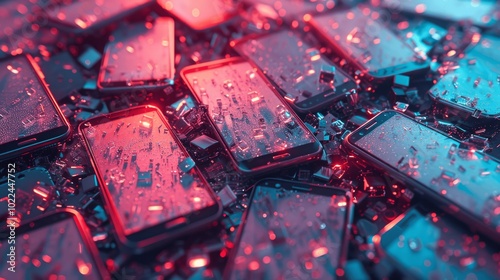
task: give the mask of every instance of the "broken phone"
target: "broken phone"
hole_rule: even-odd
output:
[[[175,71],[174,62],[174,21],[170,18],[157,18],[154,22],[140,23],[132,24],[115,32],[106,46],[97,82],[100,92],[119,92],[144,89],[151,90],[156,89],[160,89],[173,84]]]
[[[351,210],[351,195],[346,190],[278,179],[265,179],[255,183],[249,203],[238,230],[235,245],[231,252],[224,275],[224,279],[334,279],[343,274],[343,265],[346,258]]]
[[[479,1],[461,0],[442,0],[438,1],[430,0],[382,0],[380,3],[382,7],[387,8],[397,13],[402,12],[416,14],[427,17],[431,17],[443,20],[458,21],[469,20],[475,25],[483,27],[490,27],[497,23],[500,18],[500,14],[499,10],[498,1],[494,0],[483,0]]]
[[[64,140],[70,133],[70,127],[50,91],[45,83],[43,74],[39,69],[36,63],[30,55],[20,55],[0,61],[0,100],[3,100],[0,104],[0,160],[11,158],[26,152]]]
[[[385,171],[398,180],[413,187],[414,191],[434,200],[440,207],[456,216],[460,216],[462,220],[494,240],[500,240],[500,183],[500,161],[479,152],[473,147],[460,142],[439,131],[430,128],[396,111],[388,110],[379,114],[347,136],[344,142],[346,146],[363,159]]]
[[[321,145],[296,114],[291,110],[278,92],[274,90],[261,71],[253,64],[241,58],[229,58],[183,68],[180,75],[196,97],[198,103],[208,106],[210,119],[230,153],[235,168],[245,174],[264,172],[294,164],[302,163],[319,157],[322,150]]]
[[[96,247],[82,216],[77,211],[70,209],[60,209],[56,211],[25,223],[15,230],[16,238],[12,238],[11,231],[2,232],[0,238],[0,251],[6,260],[0,263],[0,275],[7,277],[12,274],[11,279],[85,279],[92,280],[97,279],[106,280],[111,278],[105,268],[104,263],[100,258]],[[12,270],[10,260],[14,260],[14,273]]]
[[[94,169],[97,175],[106,210],[110,216],[119,242],[131,253],[141,253],[155,246],[198,228],[205,226],[219,217],[221,213],[221,205],[215,194],[183,147],[159,109],[151,106],[139,106],[90,119],[80,125],[79,130],[84,139],[87,150],[91,156]]]
[[[345,58],[357,67],[363,73],[374,79],[380,79],[387,78],[392,76],[425,69],[429,67],[429,61],[424,53],[418,52],[406,42],[398,37],[381,23],[373,19],[373,11],[367,7],[360,8],[356,7],[351,9],[341,9],[332,13],[314,15],[309,21],[313,29],[332,47]]]
[[[155,4],[155,0],[129,0],[107,1],[85,0],[74,0],[72,1],[64,1],[46,10],[46,15],[50,23],[61,29],[75,34],[88,33],[99,29],[128,16],[138,11],[151,7]]]
[[[496,54],[500,46],[500,38],[493,36],[484,35],[480,42],[466,51],[465,56],[458,61],[456,65],[450,66],[448,72],[430,89],[429,93],[431,97],[442,104],[456,108],[462,111],[466,112],[474,117],[495,118],[500,118],[500,98],[498,92],[500,92],[500,72],[499,70],[500,60]]]
[[[485,240],[476,236],[460,223],[448,215],[440,214],[434,212],[430,213],[418,207],[411,209],[398,217],[383,228],[381,232],[372,238],[380,256],[389,260],[406,279],[496,279],[500,272],[500,260],[493,244],[485,243]]]
[[[157,0],[159,6],[191,28],[199,31],[211,28],[229,20],[237,14],[238,8],[236,1],[228,0],[213,0],[209,1],[199,0],[192,0],[188,1],[180,0]]]
[[[339,67],[335,65],[311,43],[301,37],[298,33],[291,30],[285,30],[278,32],[262,35],[246,37],[236,42],[234,49],[241,55],[248,58],[261,69],[295,110],[302,113],[313,112],[325,107],[345,97],[358,87],[356,82]]]

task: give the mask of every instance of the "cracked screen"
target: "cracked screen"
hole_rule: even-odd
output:
[[[343,233],[346,221],[346,212],[347,198],[343,195],[323,195],[287,189],[261,186],[255,186],[256,190],[250,205],[238,247],[229,279],[332,279],[340,262]]]
[[[278,97],[275,92],[271,90],[262,77],[250,63],[242,61],[220,66],[215,68],[186,73],[185,75],[187,82],[191,84],[194,92],[204,105],[208,105],[211,117],[217,126],[231,152],[237,161],[243,161],[278,152],[315,142],[314,138],[303,126],[300,120],[296,118]]]
[[[118,212],[119,219],[127,235],[137,232],[141,230],[216,204],[208,189],[208,186],[200,178],[192,160],[187,155],[176,143],[172,135],[156,112],[147,113],[134,115],[86,127],[82,130],[88,142],[93,155],[96,166],[110,194],[114,209]]]
[[[324,33],[334,42],[353,60],[361,64],[367,71],[374,72],[379,72],[384,75],[387,68],[396,67],[393,71],[399,71],[405,69],[407,63],[424,63],[426,58],[417,53],[408,45],[374,19],[376,14],[370,8],[356,8],[312,17],[312,22],[316,29],[320,30]]]
[[[478,110],[482,113],[491,116],[496,116],[500,115],[500,100],[498,99],[500,90],[500,71],[497,70],[500,64],[500,60],[495,54],[500,47],[500,39],[492,36],[485,36],[480,43],[466,53],[465,57],[458,61],[457,66],[452,66],[449,72],[439,80],[437,84],[429,91],[433,97],[441,99],[463,108],[473,111]]]
[[[112,87],[117,83],[121,86],[131,86],[148,84],[159,85],[165,85],[173,82],[174,74],[174,23],[172,19],[168,18],[159,18],[153,23],[141,23],[128,26],[129,28],[120,29],[111,36],[111,42],[106,46],[105,55],[105,59],[100,71],[100,85],[104,87]]]
[[[455,140],[422,125],[406,117],[396,115],[390,118],[365,136],[358,140],[355,144],[396,169],[400,172],[424,185],[429,189],[443,196],[461,208],[467,209],[480,219],[500,232],[500,163],[480,153],[470,147],[465,147]]]
[[[28,60],[22,56],[18,56],[14,58],[0,62],[0,95],[0,145],[60,127],[65,126],[57,111],[37,77]]]
[[[268,77],[280,87],[284,91],[291,96],[296,104],[304,101],[311,97],[322,94],[326,97],[335,94],[335,87],[336,87],[353,80],[326,59],[326,57],[315,47],[302,40],[293,31],[281,31],[237,44],[235,48],[238,52],[248,57],[264,71]],[[320,76],[324,67],[332,69],[332,85],[327,82],[322,82]],[[354,82],[351,88],[355,88]]]
[[[72,219],[66,219],[25,233],[17,235],[15,243],[17,258],[15,275],[13,279],[102,279],[92,257],[85,244],[75,223]],[[0,251],[2,258],[9,253],[10,244],[5,240],[0,245]],[[0,275],[9,275],[8,266],[7,262],[3,261],[0,264]]]

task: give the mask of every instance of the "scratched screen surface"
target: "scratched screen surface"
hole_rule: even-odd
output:
[[[485,26],[491,25],[500,18],[498,8],[497,0],[441,0],[437,1],[433,0],[382,0],[381,5],[397,11],[401,11],[413,13],[417,13],[421,15],[453,20],[457,21],[462,20],[469,20],[476,25]]]
[[[117,31],[111,36],[111,40],[106,47],[105,54],[106,58],[100,70],[101,85],[105,86],[110,83],[122,82],[122,86],[133,86],[139,83],[147,81],[157,84],[166,84],[173,83],[174,73],[174,23],[172,19],[168,18],[159,18],[153,23],[141,23],[130,25]]]
[[[72,219],[65,219],[49,226],[45,226],[29,232],[16,236],[16,263],[15,272],[8,271],[9,265],[6,261],[6,256],[10,251],[10,247],[14,244],[8,244],[8,240],[3,240],[0,244],[0,252],[2,255],[2,260],[0,263],[0,278],[7,277],[6,279],[83,279],[88,280],[101,279],[95,263],[85,244],[75,223]]]
[[[63,22],[69,25],[82,30],[90,28],[96,24],[109,19],[133,9],[137,8],[150,2],[153,0],[119,0],[115,1],[97,0],[73,0],[75,1],[70,1],[47,11],[48,16],[53,20]]]
[[[334,87],[332,88],[329,83],[321,82],[320,77],[322,67],[333,67],[335,75],[333,85],[338,86],[353,80],[338,69],[316,48],[303,40],[295,33],[291,31],[281,31],[237,44],[235,48],[238,52],[250,58],[274,82],[286,93],[293,97],[296,103],[302,102],[313,96],[321,94],[330,95],[335,93]]]
[[[484,246],[484,240],[478,238],[466,231],[448,216],[438,217],[429,215],[424,216],[417,211],[412,211],[399,223],[404,224],[403,231],[383,249],[389,257],[401,267],[405,274],[411,275],[417,279],[497,279],[500,274],[500,256],[494,248]],[[389,238],[382,235],[382,239]]]
[[[204,0],[158,0],[158,3],[161,7],[192,28],[198,30],[209,28],[221,23],[225,21],[233,15],[237,10],[237,4],[231,0],[212,0],[208,1]]]
[[[339,195],[327,196],[270,187],[256,186],[255,193],[249,207],[248,212],[230,275],[229,279],[331,279],[336,277],[335,273],[340,261],[344,227],[346,222],[347,201],[345,196]]]
[[[50,100],[27,59],[22,56],[20,56],[6,60],[0,62],[0,131],[0,144],[3,144],[60,127],[64,126],[62,119],[57,113],[56,109]]]
[[[210,69],[205,69],[185,74],[186,82],[191,84],[192,88],[203,104],[208,105],[211,117],[216,124],[218,129],[221,133],[226,144],[237,161],[243,161],[278,152],[315,142],[314,136],[306,130],[300,119],[296,118],[284,104],[282,100],[269,87],[253,66],[247,62],[237,62]]]
[[[314,26],[333,40],[351,59],[356,61],[362,65],[367,71],[374,72],[384,69],[416,62],[424,62],[426,59],[416,52],[407,44],[384,26],[377,21],[372,19],[372,11],[368,8],[351,8],[353,9],[313,16],[312,22]]]
[[[358,140],[355,144],[408,176],[426,186],[431,190],[442,195],[463,209],[467,209],[477,217],[500,232],[500,166],[499,162],[470,149],[460,147],[459,142],[422,125],[405,117],[395,115],[390,118],[365,136]]]
[[[499,66],[500,64],[500,58],[496,54],[500,46],[500,39],[492,36],[485,36],[479,43],[466,53],[465,57],[458,61],[458,65],[452,69],[437,82],[430,91],[430,94],[435,97],[446,101],[470,111],[478,110],[487,115],[500,115],[500,76]]]
[[[120,221],[127,235],[210,206],[215,204],[214,198],[210,195],[207,185],[202,182],[195,168],[184,173],[187,155],[177,145],[171,133],[165,126],[156,112],[143,113],[83,128],[83,132],[88,141],[98,170],[109,191],[113,205],[117,212]]]

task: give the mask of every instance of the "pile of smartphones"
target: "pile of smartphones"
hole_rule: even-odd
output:
[[[0,4],[0,279],[490,279],[500,279],[500,23],[500,4],[493,0],[190,0],[69,0],[7,0]]]

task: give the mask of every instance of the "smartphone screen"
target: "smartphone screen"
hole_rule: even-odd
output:
[[[194,163],[179,142],[159,110],[153,106],[138,107],[96,118],[83,123],[80,129],[93,160],[93,164],[99,179],[117,234],[129,242],[140,242],[167,233],[172,234],[172,228],[199,224],[213,221],[220,213],[220,206],[213,191],[200,174]]]
[[[137,88],[153,88],[165,86],[173,84],[175,70],[174,65],[174,21],[170,18],[158,18],[152,23],[140,23],[119,29],[111,36],[110,41],[106,46],[104,58],[101,67],[98,82],[101,91],[123,90]]]
[[[430,0],[383,0],[381,4],[385,7],[391,8],[391,9],[433,17],[455,21],[464,20],[471,20],[473,24],[481,26],[490,26],[497,22],[500,17],[500,13],[498,10],[498,5],[496,0],[442,0],[438,1]]]
[[[13,239],[4,238],[0,239],[0,251],[3,260],[0,264],[0,275],[9,279],[87,279],[91,280],[98,279],[110,279],[103,267],[103,263],[98,257],[96,248],[88,233],[88,229],[83,223],[83,219],[78,213],[69,211],[50,214],[24,225],[16,229],[17,238]],[[15,246],[15,272],[12,272],[9,261],[12,254],[12,246]]]
[[[375,244],[390,261],[402,274],[414,279],[496,279],[500,273],[500,262],[498,258],[498,252],[493,244],[489,244],[478,238],[456,221],[445,215],[430,214],[416,209],[411,209],[385,227],[381,233],[374,237]]]
[[[472,113],[476,116],[493,117],[500,117],[500,96],[496,93],[500,92],[500,82],[499,84],[500,71],[498,71],[500,64],[500,59],[496,54],[500,46],[500,38],[492,36],[484,36],[479,43],[466,52],[465,57],[459,60],[456,67],[452,67],[430,90],[430,95],[439,101]]]
[[[275,167],[277,163],[295,160],[301,157],[310,157],[318,154],[321,150],[321,146],[297,116],[287,106],[279,94],[271,89],[264,76],[255,66],[244,60],[237,58],[232,58],[190,67],[183,69],[182,76],[184,80],[189,86],[199,102],[208,106],[211,118],[223,139],[237,165],[240,170],[250,172],[254,169],[266,167]]]
[[[47,11],[48,16],[51,20],[62,24],[75,32],[80,32],[98,27],[107,22],[127,15],[132,12],[148,5],[151,5],[155,2],[151,0],[120,0],[116,1],[94,0],[73,0],[75,1],[70,1]]]
[[[17,56],[4,60],[0,61],[0,100],[3,100],[0,104],[0,158],[9,156],[25,150],[31,147],[52,143],[65,137],[69,134],[70,128],[48,89],[42,81],[35,69],[34,62],[31,57],[23,56]]]
[[[236,44],[234,48],[240,54],[247,57],[259,67],[273,83],[277,85],[285,95],[285,99],[291,102],[292,106],[299,111],[305,112],[329,105],[333,101],[343,97],[351,90],[356,88],[356,84],[353,79],[332,63],[315,47],[299,37],[297,33],[287,30],[265,35],[244,39]],[[323,70],[330,75],[333,83],[326,79],[322,81],[321,76]]]
[[[195,30],[204,30],[213,27],[222,23],[233,17],[237,11],[237,4],[231,0],[210,0],[212,1],[196,0],[185,1],[183,0],[157,0],[161,7],[190,27]]]
[[[460,142],[394,111],[385,111],[348,136],[348,145],[355,147],[354,152],[359,151],[361,155],[381,162],[385,168],[397,177],[408,182],[426,193],[437,195],[439,199],[448,202],[438,204],[444,208],[449,207],[454,213],[460,210],[470,213],[475,220],[479,221],[492,232],[500,232],[500,213],[497,209],[500,205],[500,162],[481,153],[470,147],[464,147]]]
[[[344,190],[320,187],[297,182],[293,182],[274,179],[265,179],[256,184],[242,223],[238,232],[237,240],[225,272],[225,279],[331,279],[336,278],[336,270],[341,267],[346,255],[345,243],[349,218],[350,199]]]
[[[356,8],[341,10],[332,13],[316,15],[310,20],[311,25],[331,44],[345,56],[356,64],[364,71],[375,78],[382,78],[413,71],[424,69],[429,65],[425,54],[417,52],[405,42],[376,20],[377,14],[367,7],[361,8]]]

